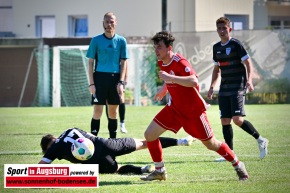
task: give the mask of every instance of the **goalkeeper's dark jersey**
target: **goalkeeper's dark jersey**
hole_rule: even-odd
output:
[[[53,160],[58,159],[64,159],[73,163],[94,164],[98,164],[100,158],[100,154],[103,147],[106,139],[93,136],[93,135],[82,130],[77,128],[70,128],[61,134],[56,140],[49,148],[43,157],[42,160],[50,164]],[[71,146],[74,140],[81,137],[84,137],[89,139],[94,142],[95,150],[93,157],[88,160],[84,161],[78,160],[72,155],[71,150]]]
[[[242,61],[243,61],[249,58],[249,56],[240,41],[232,37],[227,43],[223,44],[220,42],[216,43],[213,47],[213,59],[215,64],[219,66],[221,73],[221,81],[219,93],[219,96],[242,95],[246,95],[246,90],[247,74],[246,69]]]

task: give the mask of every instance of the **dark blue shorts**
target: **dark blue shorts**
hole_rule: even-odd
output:
[[[244,107],[245,101],[245,96],[243,95],[233,95],[229,96],[218,96],[220,114],[220,118],[231,118],[234,116],[245,116],[245,111]]]
[[[119,105],[120,103],[120,97],[117,90],[118,81],[120,80],[120,74],[118,73],[95,72],[94,72],[94,80],[96,91],[95,95],[92,95],[91,104],[102,105],[106,105],[107,101],[109,105]]]

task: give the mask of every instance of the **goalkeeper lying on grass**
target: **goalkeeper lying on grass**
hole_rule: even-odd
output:
[[[127,173],[137,174],[150,173],[155,169],[149,165],[142,167],[131,165],[126,165],[119,167],[115,157],[135,152],[134,151],[143,149],[147,148],[147,143],[145,139],[125,138],[112,139],[110,138],[108,139],[97,137],[89,133],[78,128],[70,128],[63,132],[58,138],[50,134],[43,136],[40,144],[42,151],[44,155],[39,164],[49,164],[53,162],[56,158],[60,160],[64,159],[73,163],[92,164],[99,164],[99,173],[110,173],[129,174]],[[90,139],[94,143],[95,149],[93,156],[89,160],[81,161],[77,159],[72,155],[71,150],[72,141],[80,137],[84,137]],[[186,146],[190,145],[195,138],[189,137],[182,139],[166,138],[160,137],[161,144],[163,148],[174,146],[184,145]]]

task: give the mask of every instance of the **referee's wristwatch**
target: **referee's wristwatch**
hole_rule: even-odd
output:
[[[119,80],[118,84],[119,83],[122,84],[124,86],[125,85],[125,81]]]

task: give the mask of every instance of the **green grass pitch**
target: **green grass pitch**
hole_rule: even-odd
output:
[[[261,135],[269,139],[269,155],[263,160],[259,160],[259,153],[256,140],[234,125],[234,149],[239,158],[245,163],[250,176],[248,181],[240,182],[230,163],[224,162],[220,164],[212,161],[219,156],[215,153],[208,150],[198,141],[193,143],[190,147],[181,146],[164,149],[164,158],[169,178],[165,181],[142,182],[137,175],[119,175],[115,174],[105,175],[100,175],[100,188],[94,189],[4,189],[4,164],[37,164],[42,156],[39,144],[42,135],[49,133],[59,136],[64,130],[70,127],[78,127],[89,132],[92,113],[92,107],[34,108],[0,108],[0,161],[1,165],[0,192],[23,192],[36,193],[59,192],[63,193],[98,192],[112,192],[116,193],[129,192],[188,192],[215,192],[220,193],[239,192],[262,193],[273,192],[278,193],[290,191],[290,105],[246,105],[247,120],[251,121]],[[126,137],[143,138],[143,133],[153,117],[162,107],[158,106],[141,107],[127,106],[126,113],[126,126],[129,133],[123,134],[118,131],[117,137]],[[116,158],[120,164],[133,164],[141,166],[152,163],[148,150],[142,150],[137,152]],[[214,105],[208,110],[208,117],[217,138],[223,140],[219,115],[218,106]],[[106,117],[102,116],[99,137],[109,137]],[[186,133],[182,129],[177,135],[167,131],[163,136],[179,138],[185,137]],[[57,160],[53,163],[66,164],[69,162]]]

